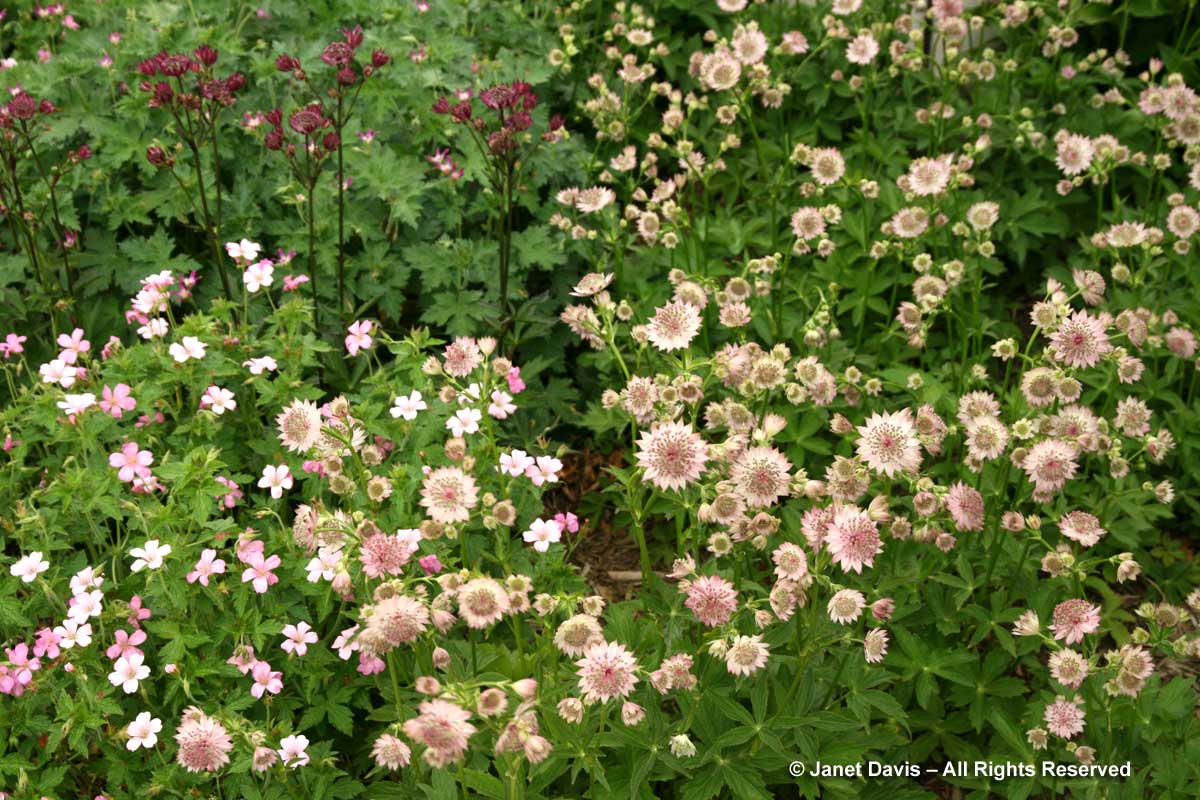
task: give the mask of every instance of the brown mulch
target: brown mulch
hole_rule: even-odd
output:
[[[581,574],[598,593],[609,601],[625,599],[637,588],[637,581],[628,580],[627,573],[640,573],[637,544],[626,530],[614,528],[612,516],[605,505],[597,516],[590,508],[587,515],[580,513],[580,502],[589,495],[597,497],[604,485],[613,479],[603,470],[608,466],[618,466],[624,463],[623,450],[606,453],[585,448],[562,457],[564,468],[559,474],[560,489],[547,498],[549,509],[555,513],[573,511],[580,514],[583,523],[578,533],[564,535],[571,550],[570,561],[580,567]]]

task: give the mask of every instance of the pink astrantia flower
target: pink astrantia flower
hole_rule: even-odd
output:
[[[725,653],[727,670],[734,675],[750,675],[764,667],[768,661],[769,655],[768,645],[763,642],[760,635],[747,636],[738,634],[732,641]]]
[[[254,553],[245,562],[247,566],[242,575],[242,581],[251,583],[256,592],[261,594],[267,592],[269,586],[278,583],[278,577],[272,570],[280,566],[281,560],[278,555],[272,555],[266,558],[260,553]]]
[[[1072,367],[1091,367],[1100,361],[1103,356],[1111,352],[1113,348],[1109,341],[1103,322],[1084,311],[1079,311],[1062,322],[1050,338],[1052,351],[1056,359]]]
[[[863,426],[857,428],[860,438],[856,444],[858,456],[874,471],[890,478],[901,472],[915,473],[919,469],[921,460],[920,446],[909,408],[896,413],[872,414]]]
[[[985,518],[985,507],[982,495],[975,489],[959,481],[952,486],[946,496],[945,501],[946,507],[954,521],[956,529],[960,531],[979,531],[983,529]]]
[[[665,490],[680,490],[701,477],[708,459],[706,444],[690,425],[672,421],[662,423],[643,433],[637,442],[638,446],[637,459],[638,465],[644,469],[646,479],[657,488]]]
[[[694,305],[681,301],[675,301],[656,309],[655,315],[649,320],[646,331],[648,340],[659,349],[668,352],[686,348],[699,331],[701,326],[700,310]]]
[[[611,699],[628,696],[638,682],[636,658],[622,644],[614,642],[603,642],[592,645],[583,658],[574,663],[578,668],[579,684],[585,703],[605,702]]]
[[[515,366],[509,369],[506,375],[506,380],[510,391],[514,396],[525,390],[526,386],[520,375],[520,367]]]
[[[1044,713],[1044,719],[1050,732],[1065,739],[1070,739],[1082,732],[1085,726],[1084,713],[1080,702],[1067,700],[1060,697],[1053,703],[1048,705]]]
[[[469,722],[471,713],[447,700],[435,699],[419,703],[417,717],[407,720],[402,727],[404,734],[413,741],[422,744],[426,747],[423,757],[430,766],[439,767],[459,760],[466,753],[469,739],[477,729]]]
[[[686,605],[700,622],[709,627],[715,627],[729,622],[738,606],[737,593],[732,583],[719,576],[703,576],[688,584]]]
[[[843,506],[835,512],[825,535],[825,542],[832,556],[832,561],[846,571],[861,573],[864,566],[873,567],[874,557],[882,551],[882,544],[876,523],[867,513],[853,506]]]
[[[1056,640],[1062,640],[1068,645],[1076,644],[1082,641],[1084,636],[1098,630],[1101,617],[1100,608],[1082,599],[1069,599],[1057,605],[1053,612],[1053,623],[1049,626]]]
[[[369,349],[373,343],[373,338],[369,335],[373,328],[373,322],[366,320],[361,320],[353,323],[348,327],[348,334],[345,338],[345,346],[350,356],[356,356],[359,351]]]
[[[124,411],[132,411],[136,406],[136,400],[131,395],[131,389],[126,383],[119,383],[114,387],[104,386],[102,390],[102,398],[99,404],[101,410],[118,419],[122,418]]]

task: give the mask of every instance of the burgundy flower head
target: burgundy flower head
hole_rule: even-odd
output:
[[[364,38],[361,26],[356,26],[352,29],[343,29],[340,31],[345,38],[346,43],[352,48],[357,49],[362,43]]]
[[[195,59],[205,66],[211,66],[217,62],[219,54],[217,50],[206,44],[203,44],[193,52]]]
[[[191,60],[185,55],[181,54],[170,54],[162,57],[159,63],[159,72],[170,77],[178,77],[183,75],[191,68],[192,64]]]
[[[334,42],[327,45],[320,56],[321,60],[327,64],[332,66],[341,67],[349,64],[353,57],[353,48],[345,42]]]
[[[38,104],[36,100],[25,92],[20,92],[12,98],[7,105],[7,108],[12,117],[21,120],[28,120],[34,117],[38,111]]]
[[[289,120],[290,127],[297,133],[308,136],[325,127],[328,122],[320,112],[319,106],[313,105],[292,114]]]
[[[301,65],[299,60],[285,53],[278,55],[275,61],[275,66],[278,71],[283,72],[291,72],[300,68]]]
[[[139,63],[137,69],[141,74],[147,77],[152,77],[158,74],[162,60],[168,55],[165,51],[162,51]]]

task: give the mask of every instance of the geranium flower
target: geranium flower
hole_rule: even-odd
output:
[[[292,735],[284,738],[280,742],[279,755],[284,764],[290,768],[294,768],[306,765],[310,762],[306,749],[310,743],[305,735]]]
[[[532,523],[529,529],[523,533],[523,538],[526,543],[532,544],[535,550],[543,553],[548,551],[550,544],[557,543],[561,540],[562,529],[555,520],[544,520],[539,518]]]
[[[269,488],[272,498],[277,499],[282,497],[283,491],[292,489],[294,481],[287,465],[269,465],[263,468],[263,474],[257,485],[261,488]]]
[[[10,569],[10,575],[21,578],[23,583],[31,583],[42,573],[49,569],[50,563],[43,559],[42,551],[33,551],[17,561]]]
[[[265,661],[257,661],[250,670],[254,682],[251,688],[251,693],[256,699],[261,699],[265,693],[273,694],[279,694],[282,689],[282,673],[278,671],[272,671],[269,663]]]
[[[272,286],[274,265],[270,259],[263,259],[248,266],[243,273],[243,280],[247,290],[251,294],[257,293],[260,289]]]
[[[278,367],[276,360],[270,356],[253,358],[243,362],[242,366],[247,367],[252,375],[259,375],[265,372],[275,371]]]
[[[345,338],[345,346],[350,356],[356,356],[359,351],[369,349],[373,343],[373,338],[369,335],[373,327],[373,323],[367,320],[361,320],[353,323],[348,327],[348,334]]]
[[[224,560],[216,558],[216,550],[206,548],[202,552],[201,557],[196,563],[192,571],[187,574],[186,579],[188,583],[194,583],[198,581],[204,586],[208,586],[210,576],[225,573],[226,564]]]
[[[119,383],[114,387],[104,386],[102,390],[102,398],[99,403],[101,410],[118,419],[122,418],[123,412],[133,410],[137,404],[135,399],[131,395],[131,388],[126,383]]]
[[[156,570],[163,566],[163,558],[172,552],[171,545],[161,545],[158,539],[150,539],[141,547],[132,548],[128,554],[135,559],[131,567],[131,572],[138,572],[145,568]]]
[[[129,442],[122,446],[119,452],[110,454],[109,459],[110,466],[118,469],[118,478],[123,482],[130,482],[136,477],[145,477],[150,475],[149,465],[153,463],[153,454],[148,450],[139,450],[137,443]]]
[[[482,418],[481,412],[476,409],[459,409],[454,416],[447,420],[446,426],[454,436],[460,438],[465,435],[473,434],[479,431],[479,422]]]
[[[278,555],[272,555],[266,558],[260,553],[254,553],[245,560],[247,567],[243,572],[242,577],[243,583],[250,582],[257,593],[265,593],[269,586],[278,582],[278,578],[272,570],[280,566],[281,560]]]
[[[515,477],[519,477],[525,474],[527,469],[533,468],[535,464],[535,459],[522,450],[516,449],[508,453],[501,454],[499,461],[501,472]]]
[[[192,336],[185,336],[180,342],[171,344],[167,351],[177,363],[183,363],[191,359],[195,359],[199,360],[205,357],[207,345],[196,337]]]
[[[71,334],[62,333],[57,337],[56,342],[62,350],[58,358],[67,364],[75,364],[81,354],[88,352],[91,348],[91,343],[84,338],[84,330],[75,327]]]
[[[234,410],[238,407],[232,391],[217,386],[211,385],[206,390],[200,401],[201,408],[207,408],[220,417],[226,410]]]
[[[27,337],[18,335],[15,333],[8,333],[3,343],[0,343],[0,353],[3,353],[6,360],[12,356],[24,352],[23,343],[27,341]]]
[[[402,418],[408,421],[415,420],[419,411],[427,410],[427,405],[424,401],[419,391],[413,390],[408,397],[398,396],[394,399],[394,404],[392,409],[390,409],[390,413],[393,418]]]
[[[153,717],[149,712],[142,712],[128,725],[127,732],[129,738],[125,747],[132,752],[140,748],[153,748],[157,741],[157,735],[162,729],[162,720]]]
[[[305,656],[308,644],[314,644],[320,639],[307,622],[302,621],[297,624],[289,624],[284,626],[282,633],[285,639],[281,646],[284,651],[299,656]]]
[[[76,369],[60,359],[54,359],[38,367],[43,383],[57,383],[63,388],[69,388],[74,385],[78,377],[78,373]]]
[[[89,646],[92,640],[92,628],[90,624],[73,619],[66,619],[62,625],[56,627],[53,632],[57,638],[59,644],[64,649],[71,649],[76,646],[83,648]]]
[[[126,694],[136,693],[140,682],[148,677],[150,673],[149,667],[143,665],[144,658],[139,652],[118,658],[114,665],[113,670],[108,676],[110,683],[115,686],[120,686]]]
[[[247,263],[256,260],[261,251],[261,247],[258,243],[252,242],[243,238],[240,242],[226,242],[225,247],[226,251],[230,258],[242,262]]]

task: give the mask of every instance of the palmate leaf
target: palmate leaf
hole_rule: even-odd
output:
[[[441,326],[452,336],[466,336],[479,329],[482,322],[493,316],[495,312],[484,302],[484,295],[482,291],[470,289],[465,289],[455,292],[440,292],[434,295],[432,301],[421,316],[422,321]]]

